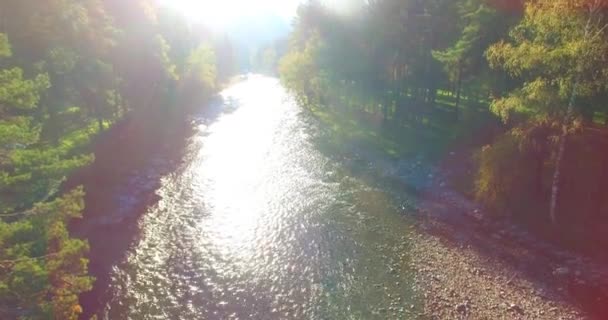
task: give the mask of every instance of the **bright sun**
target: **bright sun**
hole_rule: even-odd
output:
[[[301,0],[158,0],[160,4],[171,7],[179,11],[192,21],[204,23],[213,27],[222,27],[230,24],[241,18],[266,14],[275,14],[287,18],[291,17],[295,14],[297,7]]]

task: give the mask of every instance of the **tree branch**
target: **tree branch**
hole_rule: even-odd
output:
[[[34,260],[40,260],[48,258],[57,256],[59,253],[53,253],[42,256],[22,258],[11,260],[0,260],[0,267],[10,266],[10,265],[21,262],[25,261]]]
[[[0,214],[0,218],[5,218],[21,216],[28,216],[35,215],[38,213],[33,210],[30,209],[30,210],[19,212],[10,213],[6,214]]]

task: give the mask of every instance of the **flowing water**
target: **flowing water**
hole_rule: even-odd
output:
[[[417,310],[410,273],[407,268],[408,250],[407,240],[408,224],[401,214],[397,199],[378,185],[356,175],[316,147],[319,131],[314,122],[295,104],[276,79],[253,76],[230,87],[222,93],[224,113],[215,120],[198,119],[196,132],[190,139],[187,153],[182,166],[162,179],[162,185],[157,192],[162,199],[146,211],[139,221],[140,235],[129,251],[125,260],[114,267],[111,275],[109,300],[103,308],[102,319],[409,319]]]

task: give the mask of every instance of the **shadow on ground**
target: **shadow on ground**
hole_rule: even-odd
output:
[[[427,122],[408,125],[385,123],[380,119],[373,121],[374,116],[369,114],[353,118],[343,117],[339,118],[330,112],[313,110],[311,116],[324,131],[316,140],[319,150],[350,168],[353,174],[366,176],[396,193],[403,192],[416,195],[417,203],[404,205],[404,214],[415,216],[419,231],[440,240],[444,246],[473,252],[483,260],[486,275],[493,277],[494,285],[512,286],[519,279],[532,284],[535,295],[542,299],[571,307],[582,312],[586,317],[599,320],[608,318],[608,270],[604,262],[560,247],[507,219],[498,219],[487,216],[473,201],[449,187],[450,179],[444,175],[446,169],[433,165],[454,154],[463,154],[470,150],[448,150],[456,145],[455,133],[448,130],[437,131]],[[481,133],[481,138],[492,139],[487,133]],[[455,170],[469,170],[463,167]],[[448,288],[457,291],[462,288]]]

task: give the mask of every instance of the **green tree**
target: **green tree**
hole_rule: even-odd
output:
[[[203,95],[207,95],[213,92],[217,85],[217,69],[215,53],[211,47],[207,45],[202,45],[191,52],[187,60],[184,80],[189,87],[203,93]]]
[[[204,92],[208,95],[217,88],[217,63],[212,49],[200,44],[210,42],[206,34],[195,34],[183,19],[172,12],[159,9],[153,0],[85,0],[21,0],[0,2],[0,319],[76,319],[81,310],[78,304],[78,294],[91,288],[91,279],[86,275],[88,243],[70,238],[66,225],[71,219],[80,217],[83,206],[83,191],[62,192],[66,180],[75,170],[91,163],[95,159],[91,154],[93,137],[127,116],[154,128],[156,119],[166,119],[164,111],[172,110],[177,84],[190,86],[193,92]]]
[[[501,16],[495,9],[488,6],[484,1],[476,0],[467,0],[459,3],[458,7],[459,11],[460,24],[463,25],[461,34],[452,46],[444,50],[439,50],[433,51],[433,56],[442,64],[449,79],[454,85],[456,94],[456,110],[460,107],[463,82],[470,81],[475,77],[479,77],[484,70],[486,65],[483,55],[484,49],[504,35],[508,27],[508,22],[504,15]]]
[[[556,150],[549,216],[552,222],[556,223],[556,208],[559,191],[561,162],[566,151],[566,138],[582,114],[590,114],[583,109],[590,106],[580,103],[582,99],[587,99],[603,94],[608,87],[608,63],[606,53],[608,49],[607,33],[608,23],[603,12],[604,8],[601,1],[573,0],[539,0],[527,2],[523,21],[511,31],[511,42],[503,41],[489,48],[487,55],[491,65],[496,68],[503,68],[515,77],[519,77],[525,80],[523,86],[517,88],[504,97],[496,100],[492,104],[492,110],[507,122],[516,116],[534,120],[550,118],[556,119],[562,126],[562,132],[558,138],[559,142]]]
[[[41,184],[45,181],[59,176],[81,164],[79,160],[61,160],[61,147],[49,148],[40,144],[40,128],[34,116],[42,93],[49,88],[49,77],[43,74],[32,80],[24,79],[22,70],[18,68],[0,70],[0,204],[0,268],[0,304],[14,307],[6,309],[4,317],[13,318],[20,316],[32,319],[52,318],[57,319],[76,319],[81,310],[78,304],[78,294],[91,288],[91,280],[87,275],[87,261],[84,257],[88,249],[87,243],[69,238],[65,225],[70,219],[79,217],[82,208],[83,191],[79,189],[51,202],[33,204],[37,201],[44,200]],[[4,58],[10,57],[11,49],[6,34],[0,34],[0,55]],[[6,213],[11,210],[25,208],[34,204],[33,209],[18,213]],[[20,315],[16,307],[22,308],[25,312]]]

